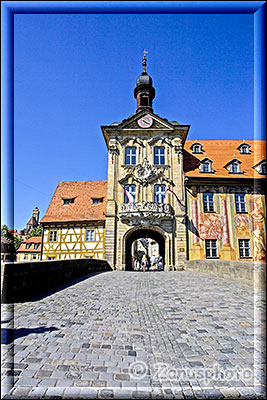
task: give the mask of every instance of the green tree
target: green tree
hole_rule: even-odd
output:
[[[10,243],[13,247],[13,250],[16,252],[18,249],[23,240],[21,237],[14,236],[9,230],[7,226],[8,225],[2,225],[1,230],[1,236],[5,237]]]
[[[43,228],[42,225],[37,225],[39,226],[35,227],[27,237],[27,239],[31,237],[41,237],[43,232]]]

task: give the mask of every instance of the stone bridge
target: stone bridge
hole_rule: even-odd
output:
[[[3,343],[2,348],[2,386],[4,390],[4,398],[132,398],[236,398],[265,398],[264,347],[264,293],[237,283],[191,271],[171,272],[129,272],[111,271],[97,274],[38,300],[29,302],[3,305],[2,312]]]

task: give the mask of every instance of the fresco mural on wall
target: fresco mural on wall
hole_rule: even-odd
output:
[[[250,234],[249,225],[249,218],[247,215],[243,215],[242,214],[235,216],[234,220],[235,222],[236,231],[238,236],[245,236]]]
[[[205,240],[206,239],[220,239],[222,238],[223,230],[223,224],[224,220],[222,215],[218,214],[206,214],[201,212],[200,214],[199,223],[199,232],[201,239]]]

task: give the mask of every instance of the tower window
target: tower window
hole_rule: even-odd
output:
[[[206,254],[206,258],[218,258],[217,247],[217,240],[215,239],[206,239],[205,242]]]
[[[165,165],[165,148],[163,147],[154,147],[154,164],[157,165]]]
[[[249,258],[251,257],[250,250],[250,240],[248,239],[239,239],[239,248],[240,258]]]
[[[136,165],[136,147],[126,147],[125,150],[125,164],[128,165]]]
[[[141,106],[149,106],[149,97],[146,95],[142,95],[141,98]]]
[[[214,206],[213,193],[203,193],[203,204],[204,212],[214,212]]]
[[[154,190],[154,201],[157,203],[166,203],[166,186],[164,185],[155,185]]]
[[[235,194],[235,200],[236,212],[239,213],[245,213],[246,211],[245,194]]]
[[[131,198],[133,198],[133,202],[135,202],[136,198],[136,186],[134,185],[127,185],[125,186],[125,190],[128,194],[128,198],[127,196],[124,192],[124,203],[129,203],[129,197],[131,202]]]

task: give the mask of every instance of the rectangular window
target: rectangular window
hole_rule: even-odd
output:
[[[206,258],[218,258],[217,247],[217,240],[215,239],[207,239],[205,240],[206,254]]]
[[[240,171],[240,167],[238,163],[232,163],[231,166],[231,172],[234,173],[239,173]]]
[[[166,203],[166,186],[164,185],[155,185],[154,190],[154,201],[157,203]]]
[[[38,249],[39,244],[37,243],[38,244],[34,244],[34,249]]]
[[[54,231],[50,231],[49,234],[49,242],[56,242],[57,238],[57,232],[56,230]]]
[[[126,147],[125,150],[125,164],[130,165],[136,165],[136,147]]]
[[[51,257],[48,256],[48,260],[55,260],[57,258],[53,256]]]
[[[250,250],[250,240],[248,239],[239,239],[239,248],[240,258],[249,258],[251,257]]]
[[[246,211],[245,194],[235,194],[235,200],[236,212],[239,213],[245,213]]]
[[[94,241],[95,239],[95,232],[92,228],[92,230],[86,230],[86,241]]]
[[[32,244],[28,243],[26,245],[26,249],[29,249],[31,245]]]
[[[35,260],[37,258],[36,254],[33,254],[33,259]]]
[[[165,148],[163,147],[154,147],[154,164],[157,165],[165,165]]]
[[[24,256],[24,260],[27,260],[28,259],[28,255],[26,253]]]
[[[205,162],[203,163],[202,164],[202,172],[209,172],[211,171],[210,164],[209,162]]]
[[[204,212],[214,212],[214,206],[213,193],[203,193],[203,206]]]
[[[128,193],[129,197],[129,198],[128,198],[126,194],[124,192],[124,203],[129,203],[129,199],[130,197],[130,201],[131,199],[131,195],[133,198],[133,202],[137,201],[136,200],[136,186],[134,185],[127,185],[124,187],[126,192]]]

